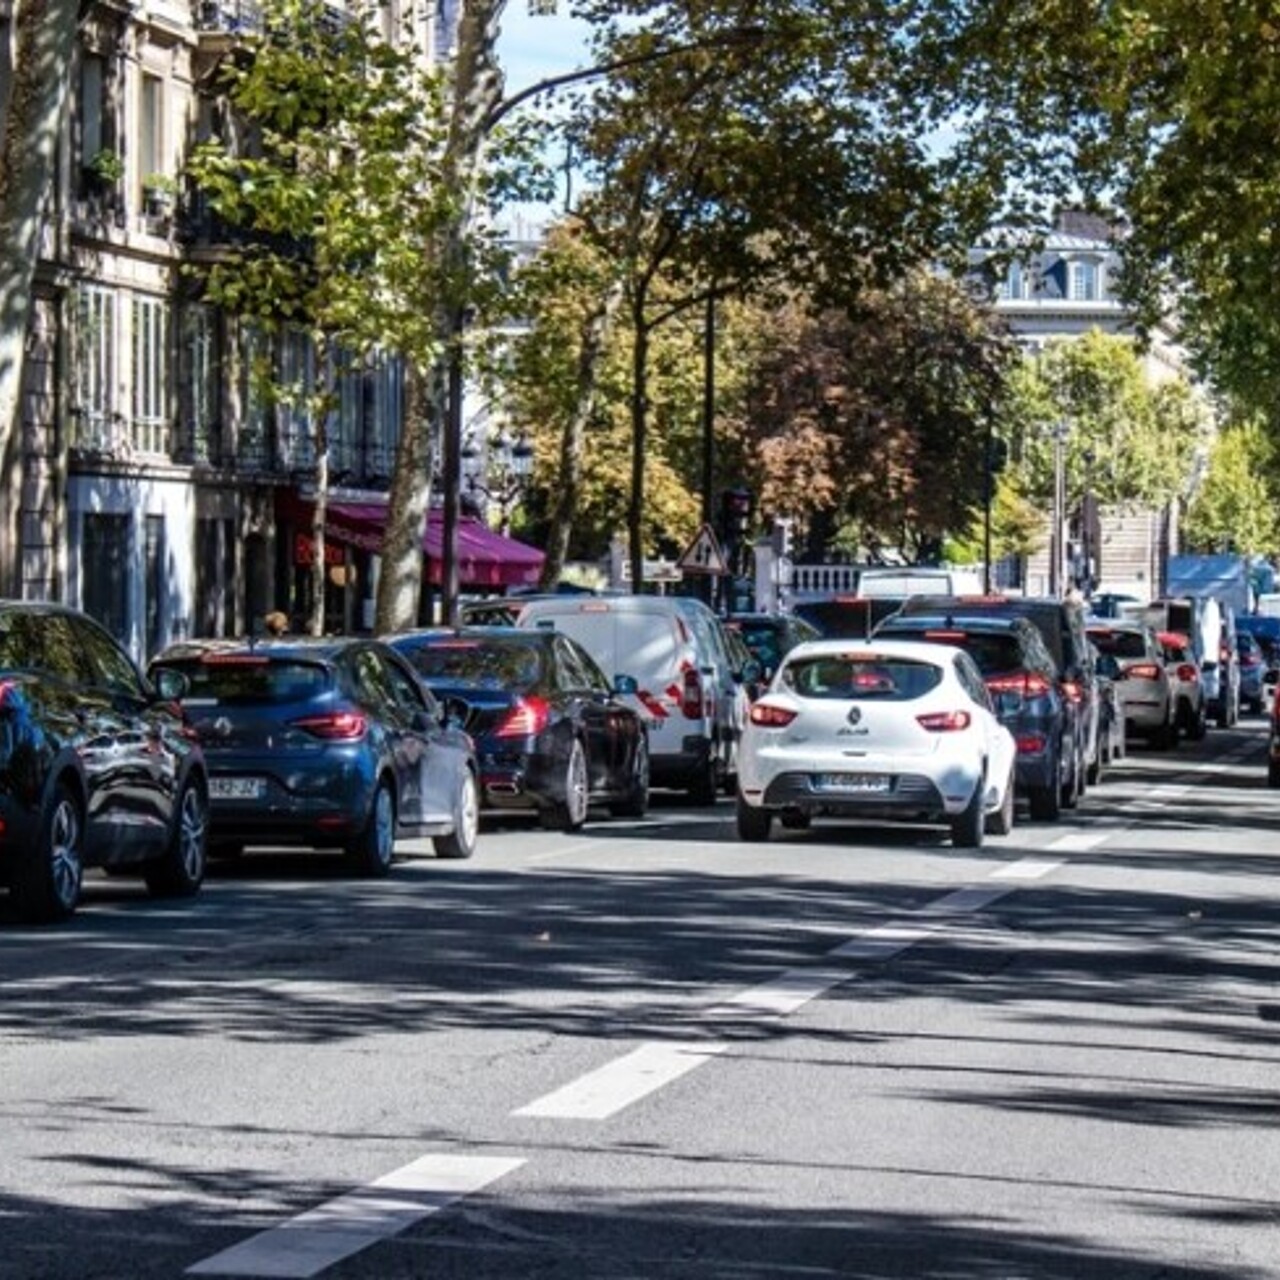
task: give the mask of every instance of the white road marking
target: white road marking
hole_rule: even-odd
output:
[[[1068,832],[1059,837],[1047,846],[1046,852],[1087,852],[1097,847],[1115,833],[1113,829],[1105,832],[1079,831]]]
[[[1025,858],[1014,863],[1005,865],[992,873],[992,879],[1031,880],[1042,878],[1064,865],[1060,860],[1054,860],[1031,858]]]
[[[382,1240],[398,1234],[416,1222],[524,1165],[525,1159],[435,1154],[423,1157],[355,1191],[339,1197],[189,1267],[185,1274],[196,1275],[288,1278],[306,1280],[338,1262]]]
[[[512,1115],[571,1119],[604,1120],[627,1106],[686,1074],[729,1047],[726,1043],[710,1042],[659,1043],[646,1043],[628,1054],[515,1111]]]

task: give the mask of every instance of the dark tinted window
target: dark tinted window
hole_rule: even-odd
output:
[[[1098,629],[1089,631],[1089,637],[1101,654],[1113,656],[1117,658],[1140,658],[1148,656],[1146,641],[1143,634],[1129,631],[1115,631]]]
[[[71,626],[87,657],[89,666],[88,677],[94,684],[112,691],[138,697],[142,695],[142,688],[137,671],[129,657],[103,629],[85,618],[72,618]]]
[[[402,648],[401,652],[427,682],[478,688],[503,688],[526,689],[541,681],[544,657],[538,647],[524,642],[507,642],[499,638],[450,637]]]
[[[968,653],[983,676],[1021,669],[1025,664],[1019,636],[1012,632],[993,632],[967,631],[961,627],[927,630],[887,627],[877,629],[877,637],[919,640],[951,645]]]
[[[227,655],[167,662],[163,665],[180,669],[192,683],[187,699],[241,705],[268,705],[307,700],[324,692],[330,687],[331,677],[327,668],[320,664],[290,659],[273,659],[250,655]]]
[[[904,602],[895,598],[851,598],[798,603],[794,608],[795,614],[817,629],[822,636],[829,638],[865,638],[878,623],[898,610]]]
[[[888,701],[906,701],[921,697],[939,684],[942,677],[941,669],[931,664],[904,659],[851,654],[839,654],[803,658],[789,663],[784,670],[782,684],[802,697],[820,699],[874,699]]]

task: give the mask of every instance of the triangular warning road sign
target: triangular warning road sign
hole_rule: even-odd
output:
[[[723,575],[729,572],[728,563],[712,528],[709,524],[704,523],[690,545],[677,560],[677,566],[684,574],[702,574]]]

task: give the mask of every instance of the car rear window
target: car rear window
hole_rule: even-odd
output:
[[[1019,670],[1025,666],[1022,649],[1017,636],[1010,632],[989,632],[967,631],[959,626],[954,628],[920,629],[893,629],[879,628],[876,637],[919,640],[951,645],[968,653],[984,676]]]
[[[190,689],[184,701],[244,705],[270,705],[308,700],[325,692],[330,686],[332,677],[328,668],[322,664],[288,659],[273,659],[262,656],[235,656],[229,655],[167,662],[162,665],[182,671],[190,680]]]
[[[1144,637],[1140,634],[1128,631],[1100,630],[1088,631],[1089,637],[1100,653],[1118,658],[1142,658],[1147,656],[1147,649]]]
[[[902,598],[884,597],[880,598],[848,598],[800,602],[794,606],[794,613],[817,629],[822,636],[829,638],[866,638],[879,622],[898,611],[902,603]]]
[[[799,696],[812,699],[909,701],[923,696],[941,683],[942,669],[932,664],[907,659],[855,654],[836,654],[802,658],[788,664],[784,670],[781,683]]]
[[[538,647],[525,643],[509,643],[487,638],[483,640],[453,639],[401,648],[401,652],[428,684],[494,689],[499,688],[525,689],[538,682],[542,673],[543,655]]]

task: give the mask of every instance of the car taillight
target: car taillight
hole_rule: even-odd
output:
[[[1064,680],[1061,684],[1061,690],[1063,695],[1067,701],[1073,704],[1078,704],[1082,702],[1083,698],[1083,687],[1078,681],[1070,680]]]
[[[709,712],[705,709],[703,683],[699,672],[691,663],[685,663],[682,668],[682,675],[680,709],[683,715],[690,719],[701,719]]]
[[[984,682],[991,693],[1018,693],[1029,699],[1049,692],[1050,682],[1044,677],[1035,673],[1023,672],[989,678]]]
[[[1047,743],[1045,736],[1038,734],[1026,734],[1016,737],[1016,748],[1018,753],[1023,755],[1040,754],[1045,750]]]
[[[368,718],[359,712],[341,711],[306,717],[291,722],[293,727],[304,731],[312,736],[329,741],[357,741],[365,735],[368,727]]]
[[[1242,659],[1242,665],[1246,667],[1253,667],[1261,664],[1261,660],[1257,655],[1249,654]]]
[[[965,709],[945,712],[929,713],[917,716],[917,720],[921,727],[932,732],[946,732],[959,731],[968,728],[971,722],[971,715]]]
[[[1197,683],[1199,676],[1199,672],[1196,666],[1190,663],[1181,663],[1176,669],[1176,675],[1178,680],[1185,683]]]
[[[511,710],[494,731],[494,736],[500,738],[536,736],[544,730],[548,722],[550,714],[550,705],[546,700],[535,697],[518,697]]]
[[[765,704],[754,703],[749,710],[749,717],[752,723],[763,727],[774,728],[779,728],[787,726],[796,718],[797,712],[792,709]]]
[[[1156,663],[1135,663],[1128,667],[1124,673],[1126,677],[1138,679],[1155,680],[1160,676],[1161,668]]]

